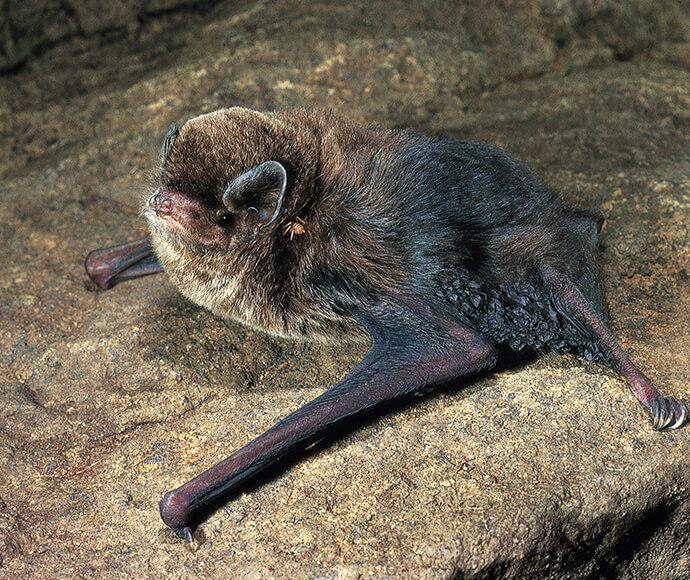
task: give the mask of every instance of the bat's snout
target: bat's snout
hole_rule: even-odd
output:
[[[175,209],[175,202],[174,195],[170,191],[159,189],[155,194],[150,197],[149,201],[149,205],[156,213],[160,217],[166,217],[171,215]]]

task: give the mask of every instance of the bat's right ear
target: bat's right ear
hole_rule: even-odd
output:
[[[261,225],[268,225],[276,219],[280,211],[287,185],[287,173],[285,167],[277,161],[267,161],[240,175],[229,184],[224,193],[222,200],[225,207],[232,213],[236,214],[246,212],[247,219]]]

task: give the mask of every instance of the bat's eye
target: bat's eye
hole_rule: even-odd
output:
[[[227,228],[233,224],[234,220],[232,214],[224,210],[218,210],[215,211],[216,217],[216,221],[219,226],[223,228]]]

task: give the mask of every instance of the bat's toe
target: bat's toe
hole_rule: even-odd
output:
[[[690,410],[685,402],[679,400],[672,397],[665,397],[660,395],[650,403],[648,408],[651,416],[654,428],[658,430],[675,429],[687,424],[690,419]]]

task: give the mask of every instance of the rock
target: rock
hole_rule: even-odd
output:
[[[14,70],[30,62],[38,55],[61,43],[76,39],[75,50],[83,49],[86,39],[95,37],[96,43],[107,43],[112,36],[137,35],[142,21],[162,13],[178,11],[186,12],[191,4],[196,4],[197,11],[208,8],[219,1],[191,2],[187,0],[128,0],[106,3],[95,0],[40,0],[28,2],[24,0],[5,0],[0,7],[0,71]]]
[[[219,460],[336,381],[365,353],[365,345],[321,345],[282,341],[222,321],[186,302],[163,276],[149,277],[100,293],[85,277],[81,264],[88,250],[141,236],[145,230],[137,211],[169,123],[223,106],[323,106],[357,119],[496,143],[527,162],[565,198],[607,211],[602,257],[613,328],[635,361],[670,394],[690,399],[688,195],[688,10],[683,3],[599,2],[592,8],[579,2],[467,3],[457,6],[428,1],[411,8],[405,3],[221,3],[208,14],[170,12],[157,18],[139,18],[151,3],[123,3],[123,12],[78,16],[88,3],[10,3],[13,37],[2,27],[4,58],[15,46],[15,72],[0,79],[0,216],[2,319],[0,360],[0,573],[12,577],[94,576],[103,577],[428,577],[487,578],[684,577],[690,575],[690,431],[655,433],[622,381],[609,370],[571,358],[552,356],[388,408],[385,414],[345,426],[342,436],[321,444],[229,502],[200,526],[194,546],[178,540],[160,521],[156,506],[161,495]],[[19,35],[19,9],[40,41]],[[117,25],[125,30],[120,39],[107,35]],[[126,24],[135,13],[141,25]]]

